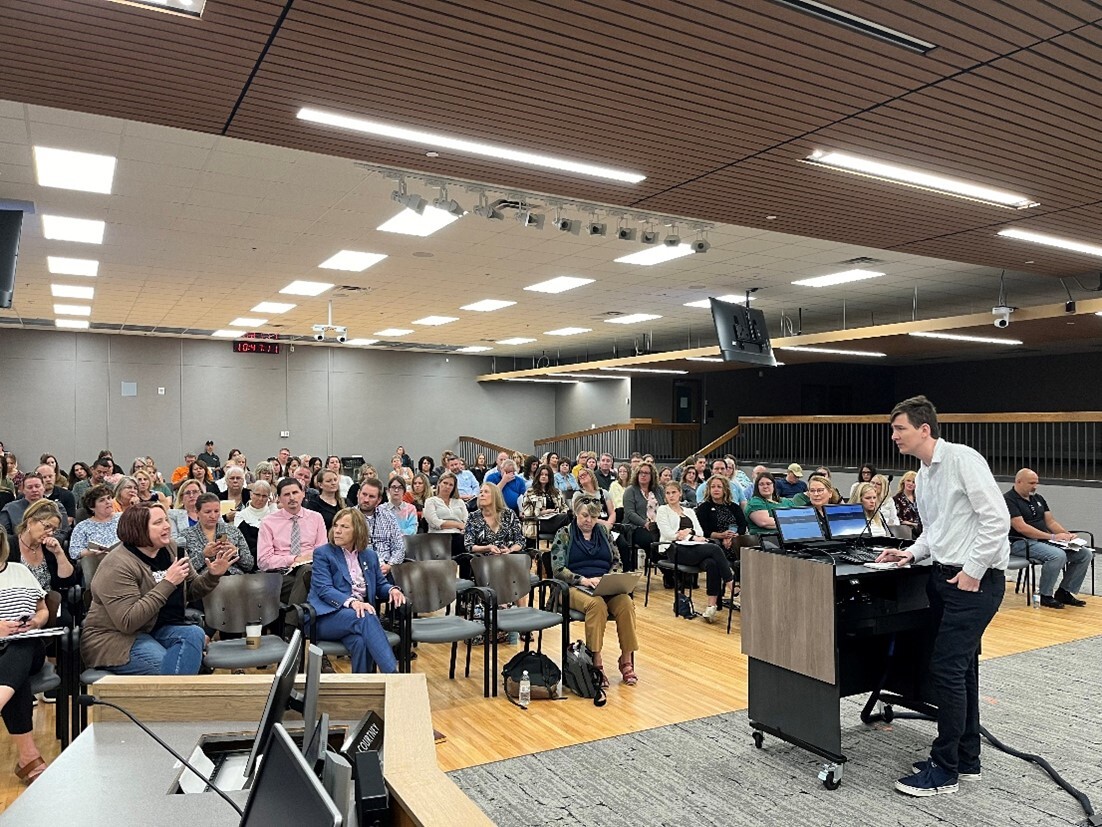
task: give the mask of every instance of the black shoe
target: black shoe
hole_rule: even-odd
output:
[[[1065,604],[1056,598],[1057,597],[1041,595],[1040,598],[1040,605],[1043,607],[1055,609],[1063,609]]]
[[[1073,594],[1060,587],[1055,594],[1055,599],[1064,605],[1078,607],[1082,607],[1086,606],[1086,601],[1079,599]]]

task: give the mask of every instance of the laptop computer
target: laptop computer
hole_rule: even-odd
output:
[[[596,590],[583,587],[576,587],[585,592],[596,596],[609,597],[621,594],[629,594],[633,593],[639,582],[637,573],[610,573],[601,577]]]
[[[867,521],[863,505],[859,503],[853,504],[824,505],[824,515],[826,516],[828,531],[831,539],[838,540],[855,539],[863,535],[868,536]]]
[[[824,535],[815,509],[811,507],[794,507],[774,510],[773,514],[783,548],[790,549],[808,548],[827,551],[842,548],[842,543],[829,541]]]

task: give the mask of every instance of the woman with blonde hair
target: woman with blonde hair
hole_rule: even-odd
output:
[[[155,489],[153,477],[143,464],[131,474],[136,486],[138,502],[145,503],[158,502],[167,509],[171,504],[171,499]]]
[[[868,533],[874,537],[888,537],[890,533],[881,510],[879,500],[879,494],[875,486],[871,483],[860,483],[855,491],[856,502],[862,504],[864,517],[868,525]]]
[[[186,479],[178,488],[173,510],[168,510],[168,515],[172,528],[172,539],[179,544],[183,544],[183,535],[186,530],[198,523],[197,499],[201,494],[206,493],[205,486],[199,481],[195,479]]]
[[[921,517],[918,511],[915,497],[916,477],[918,477],[914,470],[903,473],[898,486],[897,492],[893,498],[900,524],[911,528],[913,538],[917,538],[922,529]]]
[[[866,484],[871,485],[877,493],[877,509],[887,526],[899,525],[899,519],[893,499],[892,501],[888,478],[882,474],[874,474],[870,482],[859,484],[850,500],[851,504],[861,502],[860,486]]]

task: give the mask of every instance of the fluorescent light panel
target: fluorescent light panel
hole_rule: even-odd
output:
[[[330,283],[324,283],[300,280],[295,280],[279,291],[281,293],[286,294],[308,296],[317,296],[335,286]]]
[[[886,357],[886,353],[878,352],[860,351],[852,350],[824,348],[808,346],[789,346],[776,348],[781,350],[832,355],[840,355],[881,358]]]
[[[90,316],[91,312],[91,307],[80,305],[58,304],[54,304],[53,308],[55,315],[86,316]]]
[[[375,332],[373,335],[380,337],[385,337],[390,338],[404,336],[415,332],[411,329],[388,328]]]
[[[375,344],[380,340],[372,338],[353,338],[355,339],[350,339],[344,344],[355,346],[367,346]]]
[[[221,329],[212,332],[211,336],[219,338],[237,338],[245,335],[245,330]]]
[[[607,376],[594,374],[574,373],[556,373],[552,376],[592,380],[601,380],[605,381],[614,380],[625,380],[629,377],[613,376]]]
[[[539,292],[553,294],[561,293],[588,284],[593,283],[594,279],[578,277],[562,276],[522,288],[526,291]]]
[[[463,310],[479,312],[490,312],[505,308],[517,304],[513,301],[490,299],[486,299],[474,303],[463,306],[459,309]]]
[[[387,254],[383,254],[346,250],[341,250],[317,266],[321,269],[331,269],[355,272],[361,272],[386,258]]]
[[[546,383],[547,384],[578,384],[578,380],[566,379],[536,378],[509,378],[502,381],[513,382]]]
[[[1102,256],[1102,246],[1094,245],[1035,232],[1011,228],[1002,230],[996,234],[1000,236],[1053,247],[1073,252],[1082,253],[1095,256]]]
[[[81,243],[102,244],[105,230],[105,222],[100,220],[82,219],[57,216],[42,214],[42,221],[43,233],[46,239]]]
[[[478,353],[492,350],[492,348],[488,346],[466,346],[458,349],[456,352],[461,353]]]
[[[792,284],[801,286],[818,287],[830,286],[884,276],[883,272],[855,269],[832,274],[793,281]]]
[[[689,371],[676,369],[659,369],[643,368],[621,367],[602,367],[598,370],[606,371],[640,373],[662,374],[685,375]]]
[[[531,343],[537,340],[534,338],[514,337],[496,341],[496,344],[510,346],[516,346]]]
[[[56,298],[62,298],[88,300],[92,300],[94,296],[94,288],[90,287],[66,285],[51,284],[51,295]]]
[[[746,300],[744,296],[738,296],[730,294],[715,297],[716,299],[727,303],[738,304],[744,304]],[[697,308],[710,309],[710,299],[704,299],[685,303],[683,306]]]
[[[776,2],[820,19],[897,46],[922,54],[934,49],[935,45],[874,22],[840,10],[814,0],[774,0]]]
[[[1038,202],[1033,201],[1026,196],[1011,193],[914,169],[843,153],[818,150],[803,160],[807,163],[938,193],[1005,208],[1022,209],[1039,206]]]
[[[648,314],[642,313],[637,313],[604,320],[607,323],[619,324],[626,325],[640,323],[654,320],[661,319],[661,315]]]
[[[69,275],[94,277],[98,275],[98,260],[92,260],[51,256],[47,256],[47,265],[49,273],[57,275]]]
[[[34,146],[34,155],[37,181],[40,186],[106,194],[111,194],[116,158],[111,156],[45,147]]]
[[[268,323],[268,319],[264,318],[242,317],[238,317],[228,323],[232,327],[240,327],[253,328],[262,326]]]
[[[978,336],[937,332],[910,332],[909,335],[915,337],[990,344],[999,345],[1021,345],[1024,343],[1020,340],[1003,338]]]
[[[578,327],[566,327],[554,330],[545,331],[545,335],[560,336],[571,336],[591,332],[591,329]]]
[[[55,320],[55,326],[58,328],[71,329],[89,329],[90,325],[89,321],[81,319],[70,319],[62,318]]]
[[[645,180],[646,176],[636,173],[528,152],[507,147],[466,140],[442,134],[427,132],[360,118],[351,117],[304,107],[297,114],[297,118],[311,122],[431,147],[436,150],[448,149],[463,153],[487,157],[500,161],[506,161],[634,184]]]
[[[426,206],[421,214],[407,208],[377,227],[379,231],[426,237],[456,221],[458,217],[446,211],[430,206]]]
[[[453,322],[458,321],[458,317],[441,316],[435,315],[430,315],[411,322],[414,324],[426,326],[439,326],[448,324]]]
[[[645,266],[651,266],[693,254],[692,247],[688,244],[683,243],[674,247],[663,245],[651,246],[637,252],[614,259],[615,263],[631,264]]]
[[[250,312],[268,314],[281,314],[294,309],[297,305],[289,303],[269,302],[261,302],[252,308]]]

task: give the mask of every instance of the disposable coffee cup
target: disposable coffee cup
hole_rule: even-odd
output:
[[[250,624],[246,625],[245,647],[249,649],[255,649],[259,648],[262,629],[262,625],[258,623],[256,624]]]

